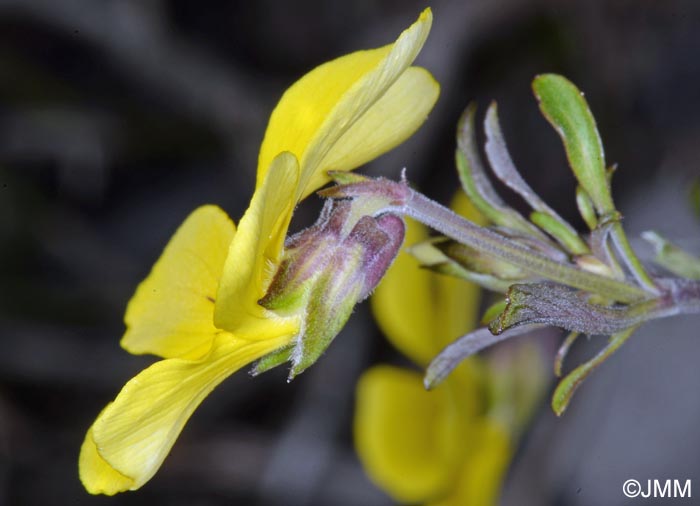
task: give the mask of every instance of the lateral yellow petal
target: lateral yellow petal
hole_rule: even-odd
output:
[[[375,291],[371,301],[374,314],[381,329],[391,343],[400,351],[419,365],[424,366],[446,345],[475,327],[479,302],[479,290],[476,285],[423,269],[411,255],[402,250]],[[428,238],[428,232],[424,226],[408,218],[405,245],[410,246]],[[454,210],[472,220],[481,219],[466,197],[460,191],[452,202]]]
[[[285,152],[275,157],[262,185],[255,191],[249,207],[239,224],[238,230],[230,246],[216,300],[213,324],[246,339],[264,339],[297,332],[299,323],[296,318],[281,318],[259,305],[258,301],[264,296],[279,263],[283,250],[283,244],[296,201],[294,195],[299,173],[297,160],[291,153]]]
[[[307,186],[307,191],[319,188],[329,181],[326,172],[330,170],[339,171],[348,171],[360,166],[387,152],[402,143],[420,127],[433,107],[439,95],[439,85],[427,70],[417,67],[409,67],[378,101],[372,105],[366,113],[358,119],[333,147],[320,164]]]
[[[100,455],[93,439],[92,428],[90,428],[87,433],[81,449],[79,463],[79,471],[80,479],[89,493],[94,494],[98,494],[113,495],[119,492],[131,489],[134,485],[134,481],[131,479],[114,470]]]
[[[235,232],[235,226],[223,210],[209,204],[193,211],[178,229],[166,247],[147,278],[140,284],[128,305],[125,317],[127,330],[120,343],[130,353],[139,354],[150,353],[166,358],[199,358],[208,352],[217,330],[213,321],[215,298],[229,246]]]
[[[133,490],[138,489],[156,473],[194,410],[211,391],[225,378],[240,368],[269,353],[289,344],[290,338],[286,337],[262,341],[246,341],[222,332],[215,339],[209,355],[197,361],[174,358],[160,361],[147,368],[127,383],[114,401],[100,415],[91,428],[94,446],[87,444],[83,446],[80,462],[82,467],[81,475],[87,490],[99,490],[108,480],[112,480],[110,493],[128,489]],[[119,483],[113,478],[119,473],[126,478]],[[94,448],[102,459],[101,463],[93,453]],[[112,473],[104,467],[111,467]]]
[[[376,366],[364,373],[357,385],[354,427],[355,445],[359,456],[370,478],[399,502],[418,503],[444,495],[449,491],[460,465],[462,451],[460,447],[461,435],[460,418],[441,387],[431,392],[424,391],[421,374],[390,366]]]
[[[271,116],[259,155],[257,183],[258,188],[262,185],[271,160],[281,151],[290,151],[299,159],[302,170],[296,199],[315,191],[318,182],[312,179],[317,172],[325,170],[320,163],[334,145],[373,104],[377,102],[411,64],[427,38],[432,20],[431,9],[425,9],[414,24],[402,33],[395,43],[378,49],[356,52],[326,63],[309,72],[286,91]]]

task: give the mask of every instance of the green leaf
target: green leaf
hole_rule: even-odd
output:
[[[607,345],[591,360],[579,366],[566,376],[557,386],[553,395],[551,403],[553,410],[557,416],[561,416],[567,408],[575,392],[582,383],[591,373],[614,353],[631,335],[638,327],[634,326],[611,336]]]
[[[477,147],[475,128],[475,120],[476,106],[472,103],[466,108],[459,121],[457,131],[457,148],[455,156],[459,179],[466,194],[481,214],[494,224],[522,232],[542,239],[546,239],[541,232],[516,211],[507,205],[496,192],[488,178]]]
[[[688,253],[666,239],[659,234],[653,231],[647,231],[642,233],[642,238],[651,244],[655,249],[656,256],[654,261],[672,273],[678,276],[690,279],[700,279],[700,258],[694,256]]]
[[[445,238],[436,238],[426,241],[424,241],[407,248],[407,252],[417,259],[422,267],[443,275],[449,276],[475,283],[489,290],[504,293],[514,281],[501,279],[496,276],[467,269],[456,261],[450,258],[435,245],[441,242],[449,240]]]
[[[564,77],[553,74],[544,74],[536,77],[533,83],[533,90],[539,102],[541,111],[560,136],[564,144],[569,163],[580,184],[592,201],[599,215],[604,216],[615,211],[606,170],[603,146],[593,116],[581,91],[572,83]]]
[[[589,248],[576,232],[566,226],[554,216],[550,214],[538,211],[533,211],[530,216],[531,221],[558,241],[566,250],[575,255],[584,255],[590,253]]]
[[[586,223],[590,230],[595,230],[598,225],[598,220],[590,198],[580,185],[576,189],[576,202],[580,214]]]
[[[588,250],[573,227],[539,197],[525,181],[515,166],[508,151],[499,122],[496,102],[492,102],[487,112],[484,124],[484,128],[487,138],[485,149],[489,163],[494,173],[503,183],[521,196],[532,208],[535,212],[541,215],[547,215],[543,218],[548,224],[552,224],[551,228],[544,227],[531,218],[533,222],[555,238],[571,252],[575,254],[582,254]],[[574,249],[568,248],[568,245],[574,245]]]
[[[554,365],[554,372],[556,377],[561,377],[562,373],[562,369],[564,360],[565,359],[574,343],[580,334],[579,332],[570,332],[560,346],[555,356]]]

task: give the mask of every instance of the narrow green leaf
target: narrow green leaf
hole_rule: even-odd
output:
[[[534,211],[548,216],[547,222],[555,221],[554,227],[557,232],[561,231],[561,237],[571,238],[573,236],[578,236],[574,228],[553,209],[543,201],[525,181],[515,166],[510,155],[499,123],[497,105],[495,101],[488,108],[484,124],[484,128],[487,138],[485,149],[489,163],[494,173],[503,183],[521,196],[530,206]],[[579,250],[583,247],[583,251],[588,249],[579,238],[577,246]],[[552,234],[558,241],[560,236]],[[572,241],[565,241],[568,245]]]
[[[659,234],[653,231],[647,231],[642,233],[642,237],[654,247],[656,255],[654,261],[672,273],[678,276],[690,279],[700,279],[700,258],[694,256],[688,253],[666,239]]]
[[[563,363],[571,348],[581,333],[577,332],[570,332],[562,343],[557,352],[555,356],[554,365],[554,372],[556,377],[561,377],[562,371]]]
[[[417,259],[421,266],[434,272],[475,283],[484,288],[495,292],[504,293],[514,281],[504,280],[492,275],[473,271],[468,269],[451,259],[435,246],[435,242],[445,241],[445,238],[439,238],[422,242],[407,248],[407,252]]]
[[[558,241],[566,250],[575,255],[584,255],[591,252],[583,240],[575,232],[553,216],[544,212],[534,211],[530,216],[531,221]]]
[[[598,224],[598,221],[593,204],[590,198],[580,185],[576,189],[576,202],[580,214],[586,223],[590,230],[595,230]]]
[[[570,165],[581,186],[591,199],[599,215],[606,215],[615,211],[607,176],[602,142],[598,132],[594,118],[583,95],[575,85],[562,76],[553,74],[544,74],[536,77],[533,83],[533,90],[539,102],[541,111],[560,136],[563,142]]]
[[[475,129],[475,120],[476,106],[472,103],[466,108],[459,121],[457,131],[457,148],[455,156],[460,182],[465,192],[474,205],[488,220],[497,225],[520,231],[540,238],[544,237],[542,233],[515,210],[506,205],[496,192],[488,178],[477,147]]]
[[[537,325],[524,325],[524,326],[509,330],[498,335],[494,335],[486,328],[479,328],[458,339],[446,347],[435,357],[426,370],[424,378],[424,387],[429,390],[440,384],[462,361],[474,354],[501,341],[527,333],[541,327]]]
[[[512,283],[521,280],[531,278],[530,274],[521,268],[510,263],[501,260],[489,254],[451,240],[448,239],[434,242],[434,246],[442,252],[448,258],[456,262],[463,267],[471,271],[489,275],[508,281]]]
[[[557,386],[553,395],[551,403],[553,410],[557,416],[561,416],[567,408],[575,392],[582,383],[591,373],[614,353],[631,335],[638,327],[634,326],[611,336],[607,345],[591,360],[579,366],[566,376]]]

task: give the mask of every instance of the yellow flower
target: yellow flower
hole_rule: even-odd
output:
[[[87,434],[80,453],[80,478],[88,492],[108,494],[138,489],[156,473],[194,409],[225,378],[243,366],[290,345],[300,332],[301,313],[283,314],[263,308],[257,302],[264,297],[283,258],[285,239],[295,205],[326,182],[326,170],[351,170],[401,143],[421,125],[437,98],[439,87],[426,70],[410,66],[428,36],[432,18],[428,9],[394,43],[378,49],[356,52],[328,62],[310,72],[288,89],[273,112],[260,151],[256,189],[249,207],[237,227],[217,206],[203,206],[193,212],[180,227],[129,303],[125,318],[127,330],[120,344],[134,354],[150,353],[164,358],[130,380],[113,401],[101,412]]]
[[[420,372],[386,365],[375,366],[365,373],[358,382],[355,421],[355,438],[357,451],[369,476],[397,502],[449,506],[483,506],[496,504],[501,482],[511,455],[511,441],[507,427],[494,418],[486,415],[488,379],[484,365],[475,358],[462,364],[446,381],[433,391],[425,391]],[[374,311],[380,326],[390,342],[423,368],[447,343],[475,328],[480,293],[475,285],[420,269],[414,259],[402,252],[387,273],[372,299]],[[427,238],[427,231],[418,223],[408,222],[406,244],[410,245]],[[452,207],[474,221],[479,216],[460,192]]]

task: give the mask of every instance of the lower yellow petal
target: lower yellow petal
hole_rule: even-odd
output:
[[[214,325],[247,339],[266,339],[284,334],[297,333],[298,321],[294,318],[281,318],[259,305],[258,301],[264,296],[279,264],[287,231],[296,202],[295,195],[299,174],[297,159],[291,154],[286,152],[280,154],[273,160],[264,182],[255,192],[248,209],[239,224],[238,230],[230,246],[219,287],[214,314]]]
[[[87,433],[81,449],[79,465],[79,472],[81,481],[84,485],[89,493],[94,494],[98,494],[113,495],[119,492],[131,489],[134,485],[134,480],[120,473],[112,468],[99,454],[93,438],[93,432],[91,427]]]
[[[178,229],[166,247],[147,278],[140,284],[128,305],[125,317],[127,330],[120,344],[128,351],[135,354],[151,353],[166,358],[180,357],[195,359],[208,353],[217,330],[213,323],[214,300],[230,243],[235,234],[235,227],[224,211],[215,206],[207,205],[194,210]]]
[[[137,489],[149,480],[157,471],[194,410],[217,384],[238,369],[290,343],[292,337],[286,337],[261,341],[246,341],[222,332],[215,339],[209,354],[201,360],[169,359],[158,362],[143,371],[127,383],[117,397],[98,417],[91,429],[81,450],[80,475],[87,490],[93,492],[115,493],[119,491]]]
[[[396,500],[401,502],[416,503],[447,494],[452,486],[461,461],[461,419],[451,405],[447,392],[440,388],[428,393],[423,387],[421,374],[390,366],[377,366],[366,372],[359,381],[356,394],[356,408],[354,425],[355,443],[358,454],[370,477]]]
[[[497,506],[506,475],[513,453],[508,433],[501,425],[487,418],[483,418],[474,424],[470,436],[470,444],[463,467],[455,482],[453,492],[444,499],[430,504],[429,506]]]

